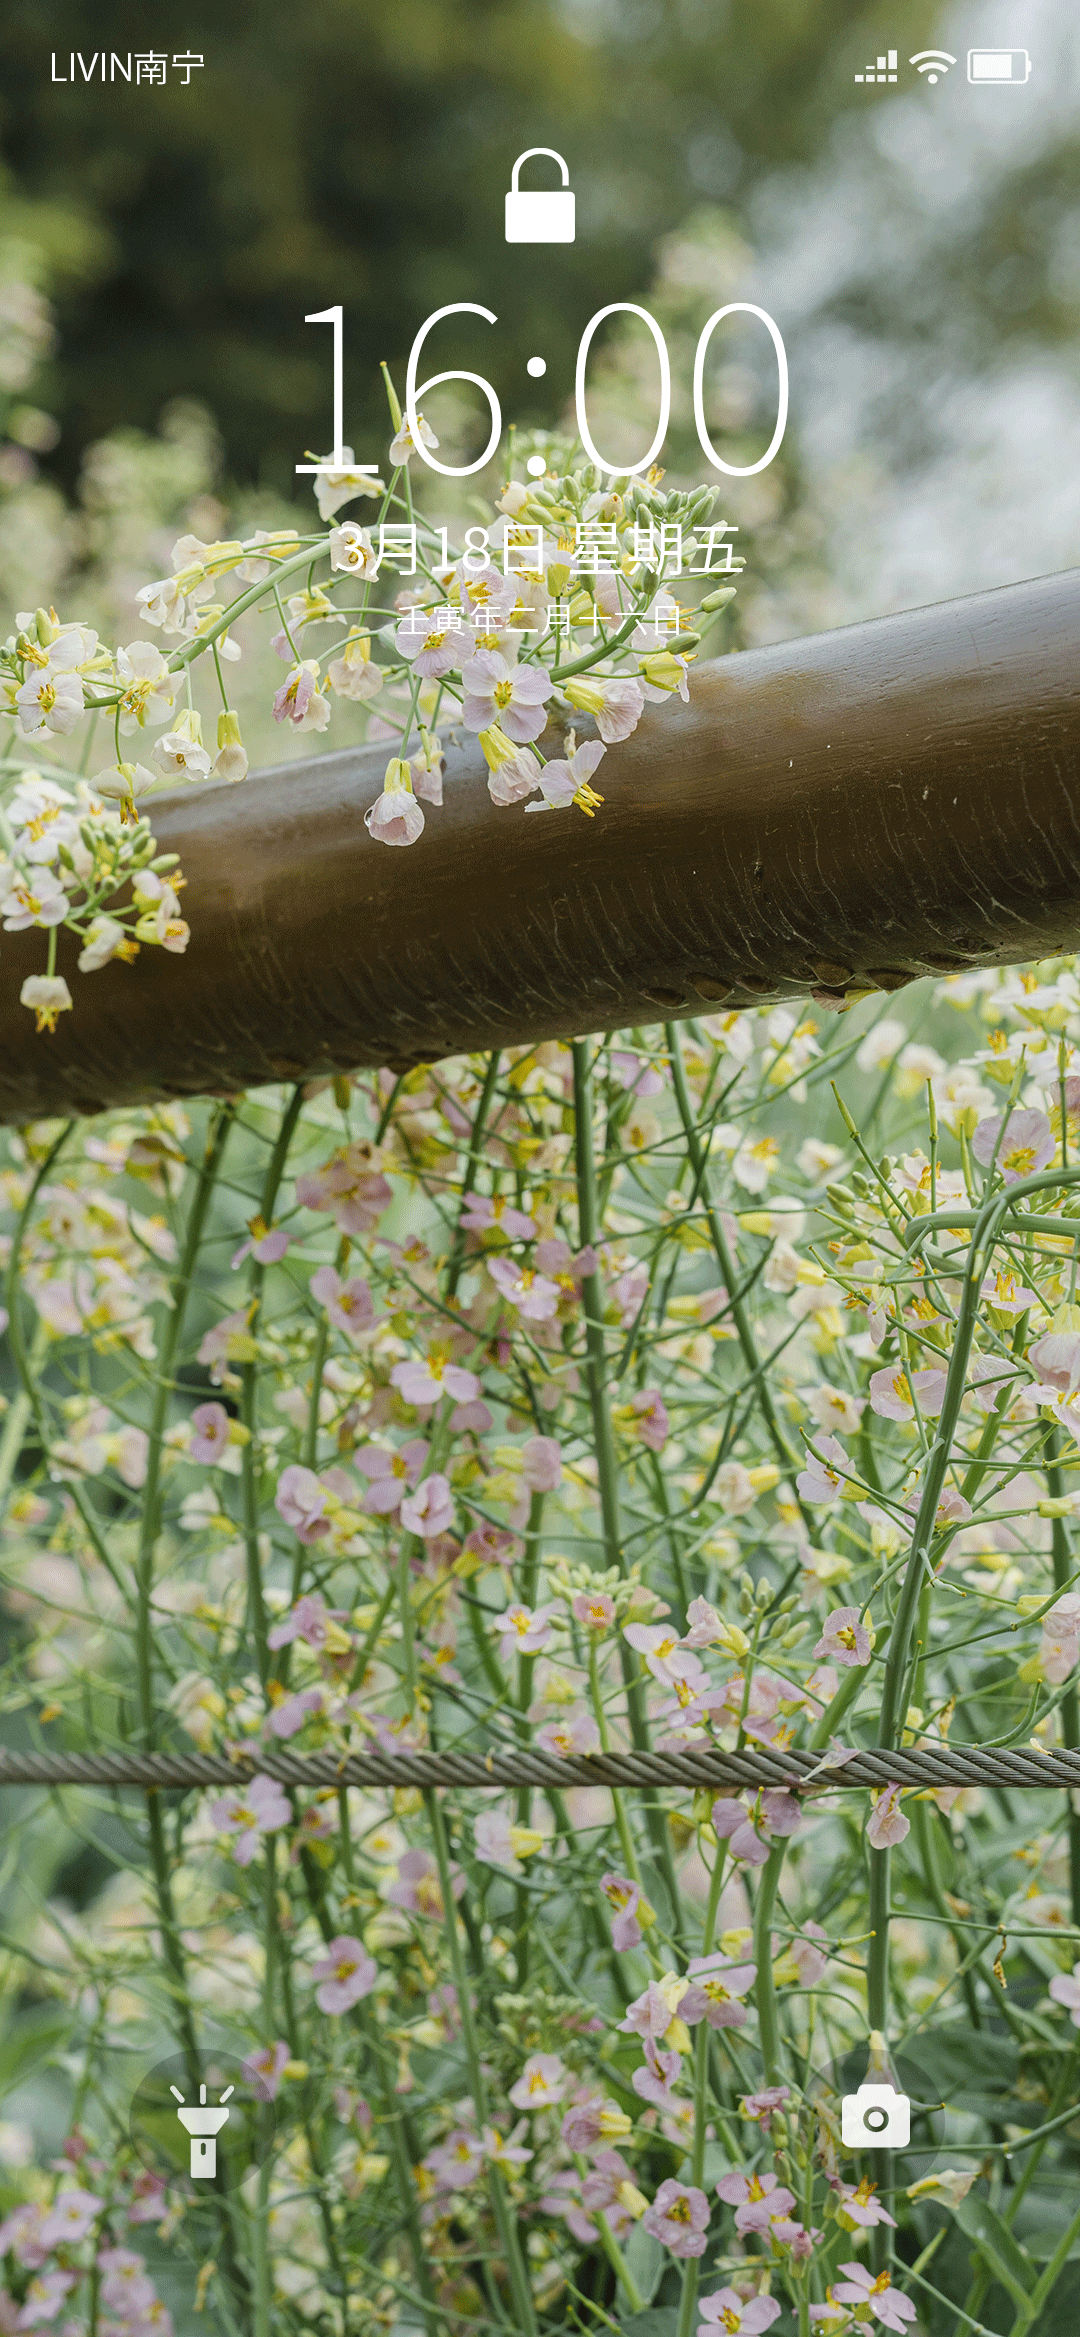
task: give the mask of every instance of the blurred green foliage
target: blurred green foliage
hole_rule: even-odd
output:
[[[0,113],[1,148],[24,196],[64,206],[71,223],[51,273],[61,339],[41,394],[63,428],[50,468],[70,490],[87,447],[121,424],[151,430],[177,395],[202,399],[219,421],[229,476],[284,492],[306,446],[329,447],[329,337],[303,325],[304,314],[341,301],[346,307],[347,434],[370,460],[385,432],[375,364],[385,356],[401,375],[414,334],[433,309],[453,300],[482,301],[499,316],[497,331],[476,319],[433,341],[425,372],[461,362],[490,377],[510,414],[548,423],[571,389],[577,340],[592,311],[649,286],[655,242],[702,199],[742,204],[762,171],[815,158],[839,109],[858,98],[848,61],[878,39],[870,11],[841,0],[762,0],[752,9],[703,0],[414,0],[406,10],[359,0],[317,0],[300,10],[280,0],[195,0],[150,18],[126,0],[98,0],[91,26],[82,0],[8,0]],[[565,152],[578,196],[579,239],[572,248],[520,250],[503,242],[503,198],[514,156],[535,143]],[[51,63],[147,49],[205,55],[188,88],[170,66],[165,87],[50,81]],[[889,36],[916,45],[933,31],[934,9],[897,0]],[[524,363],[534,353],[548,360],[543,385],[529,382]]]

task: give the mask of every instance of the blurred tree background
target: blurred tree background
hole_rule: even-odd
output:
[[[721,300],[756,299],[780,322],[791,363],[792,417],[781,459],[759,478],[725,483],[725,506],[749,565],[729,639],[749,643],[1071,563],[1080,521],[1080,46],[1067,0],[983,1],[951,8],[894,0],[888,19],[838,0],[421,0],[390,10],[366,0],[194,0],[149,19],[131,0],[99,0],[90,37],[80,0],[7,0],[0,116],[0,393],[7,393],[7,442],[0,450],[0,572],[9,607],[73,591],[92,618],[132,626],[132,591],[162,560],[179,522],[203,533],[295,517],[295,462],[330,441],[330,337],[303,316],[340,300],[346,309],[346,429],[362,461],[384,449],[387,417],[376,365],[385,356],[401,383],[412,337],[432,310],[454,300],[483,301],[500,319],[450,322],[428,344],[421,373],[466,364],[494,382],[507,418],[550,429],[566,411],[579,336],[593,311],[621,298],[648,302],[671,341],[675,397],[668,467],[701,473],[689,399],[696,333]],[[775,410],[775,363],[761,327],[736,325],[714,342],[708,380],[712,434],[728,460],[747,462],[765,447]],[[618,318],[599,337],[589,408],[600,444],[639,451],[654,427],[656,363],[641,326]],[[502,202],[515,154],[546,143],[566,154],[579,203],[573,247],[507,247]],[[164,88],[50,82],[50,55],[144,52],[204,54],[188,88],[171,67]],[[962,60],[971,40],[1031,43],[1033,76],[1025,90],[972,90]],[[895,91],[854,82],[887,35],[904,67]],[[941,42],[961,61],[936,88],[920,83],[906,58]],[[541,383],[525,373],[534,353],[548,361]]]

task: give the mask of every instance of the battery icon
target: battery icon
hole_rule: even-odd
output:
[[[1022,49],[972,49],[967,54],[967,78],[971,84],[1025,84],[1031,74],[1031,62],[1027,50]]]

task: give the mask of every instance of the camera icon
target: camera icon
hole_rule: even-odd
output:
[[[892,2149],[908,2147],[910,2139],[910,2099],[887,2084],[863,2083],[854,2094],[843,2096],[841,2102],[841,2133],[844,2146],[853,2149]]]

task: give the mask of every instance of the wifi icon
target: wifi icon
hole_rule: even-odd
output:
[[[957,62],[956,58],[943,50],[932,50],[917,53],[909,59],[909,63],[916,67],[921,76],[925,76],[931,86],[936,85],[937,81]]]

